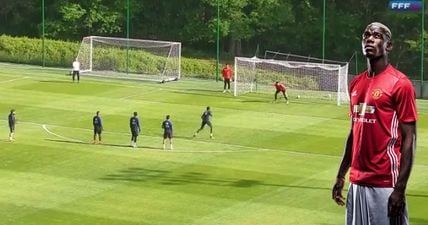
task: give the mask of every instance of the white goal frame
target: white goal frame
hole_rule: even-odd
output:
[[[110,37],[93,36],[83,37],[78,54],[77,59],[80,63],[81,72],[86,75],[103,77],[129,79],[141,80],[168,81],[181,79],[181,42],[176,42],[153,40],[133,39]],[[106,69],[99,65],[100,61],[105,65]],[[120,65],[115,68],[116,64]]]
[[[249,58],[245,57],[235,57],[234,70],[234,97],[243,93],[254,92],[261,92],[260,83],[264,83],[265,89],[274,92],[273,83],[278,80],[285,83],[289,91],[289,95],[293,95],[298,98],[321,98],[329,100],[336,100],[336,104],[339,105],[349,102],[348,85],[348,64],[341,65],[339,64],[314,63],[310,62],[292,61],[269,59],[260,59],[256,57]],[[297,84],[299,79],[306,79],[314,83],[313,87],[307,87]],[[331,81],[326,78],[322,78],[323,75],[332,77]],[[317,82],[325,84],[323,85],[317,85]],[[322,86],[328,86],[327,89]]]

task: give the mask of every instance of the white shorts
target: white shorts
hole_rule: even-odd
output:
[[[406,206],[404,212],[399,219],[395,221],[391,221],[388,215],[388,200],[390,196],[393,191],[393,188],[387,188],[371,187],[363,186],[351,183],[349,189],[347,197],[345,225],[409,225],[407,208]]]

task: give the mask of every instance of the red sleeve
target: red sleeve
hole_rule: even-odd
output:
[[[412,83],[406,78],[402,78],[397,81],[395,87],[396,89],[393,98],[394,103],[395,103],[399,121],[402,122],[413,122],[417,120],[416,95]]]

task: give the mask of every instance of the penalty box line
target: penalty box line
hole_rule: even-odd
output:
[[[273,152],[293,154],[300,155],[317,156],[321,156],[329,158],[340,158],[340,156],[335,156],[326,154],[302,152],[289,150],[285,150],[273,149],[257,147],[246,146],[233,144],[223,143],[220,142],[219,144],[224,146],[240,148],[243,148],[243,150],[231,151],[214,150],[210,151],[209,150],[205,151],[192,151],[180,152],[183,153],[228,153],[251,152]],[[20,121],[20,123],[28,124],[32,124],[37,126],[41,126],[45,132],[62,139],[82,143],[87,143],[87,142],[80,140],[72,138],[67,137],[53,132],[48,129],[47,126],[61,127],[63,128],[76,129],[80,130],[91,131],[91,129],[84,128],[80,128],[65,126],[49,124],[44,124],[24,121]],[[113,132],[105,131],[104,133],[116,134],[125,135],[129,135],[128,133],[120,132]],[[192,142],[205,143],[211,143],[213,142],[198,140],[191,140]],[[147,135],[143,135],[154,138],[159,136]],[[180,153],[178,150],[174,152]],[[181,138],[187,140],[189,139]],[[7,121],[2,119],[0,120]]]
[[[84,141],[79,140],[71,138],[66,137],[55,133],[51,131],[47,128],[46,124],[41,124],[42,128],[48,133],[52,135],[60,138],[66,140],[76,142],[84,143]]]
[[[335,156],[326,154],[301,152],[288,150],[282,150],[263,148],[259,148],[232,144],[222,143],[217,143],[219,144],[231,147],[237,147],[242,148],[253,149],[255,150],[249,150],[227,151],[220,151],[222,150],[214,151],[168,151],[169,153],[173,152],[174,153],[232,153],[253,152],[273,152],[293,154],[299,155],[318,156],[322,156],[328,158],[340,158],[343,156]],[[50,134],[66,140],[82,143],[86,143],[86,142],[79,140],[71,138],[66,137],[55,133],[47,129],[47,125],[38,123],[32,122],[21,121],[20,123],[28,124],[32,124],[37,126],[41,126],[46,132]],[[50,125],[49,126],[61,127],[65,128],[85,130],[86,131],[91,131],[91,129],[70,127],[58,125]],[[428,168],[428,165],[422,164],[415,164],[414,166],[425,168]],[[127,133],[121,132],[104,132],[106,133],[128,135]],[[191,141],[202,143],[211,143],[207,141],[196,140]],[[149,151],[158,151],[156,150],[146,149]],[[0,118],[0,121],[7,121],[5,120]],[[154,137],[156,136],[144,135],[150,137]]]

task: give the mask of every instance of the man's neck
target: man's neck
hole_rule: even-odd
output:
[[[368,72],[368,76],[372,77],[378,74],[379,74],[385,70],[389,64],[387,57],[378,57],[380,58],[368,59],[367,58]]]

